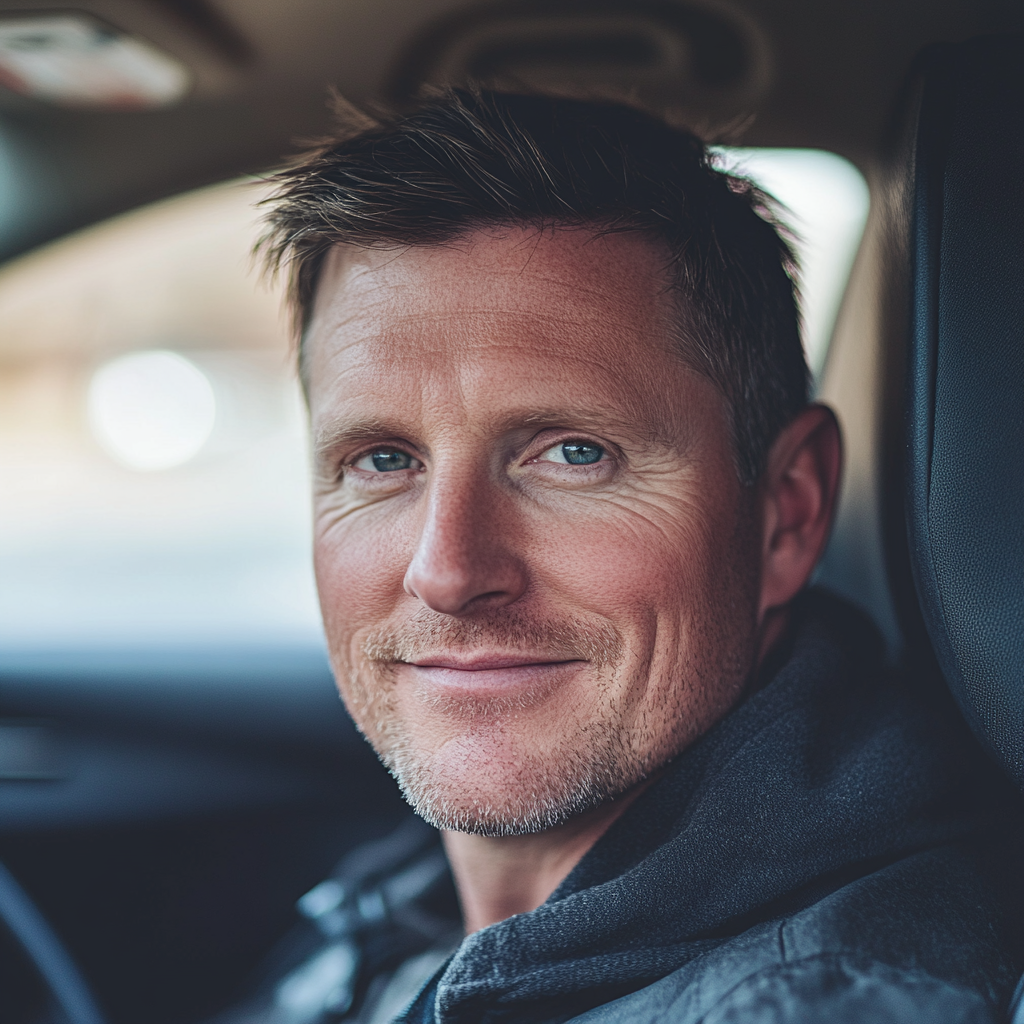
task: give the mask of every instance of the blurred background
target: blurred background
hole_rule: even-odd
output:
[[[0,277],[0,628],[4,644],[115,644],[177,641],[315,642],[319,630],[309,563],[308,504],[301,404],[292,372],[288,332],[278,293],[253,269],[256,185],[235,181],[134,212],[41,250],[7,267]]]

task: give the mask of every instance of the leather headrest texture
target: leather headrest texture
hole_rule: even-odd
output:
[[[943,675],[969,722],[1020,787],[1024,788],[1024,35],[983,38],[930,50],[919,65],[916,135],[913,142],[910,305],[911,323],[907,360],[906,513],[910,562],[925,627]]]

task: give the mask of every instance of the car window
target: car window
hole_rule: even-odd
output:
[[[119,217],[39,250],[0,270],[0,648],[148,645],[185,643],[320,644],[320,630],[311,565],[306,452],[302,409],[280,286],[261,278],[250,253],[257,234],[255,205],[266,187],[253,182],[232,182],[168,200]],[[786,204],[804,256],[805,341],[812,367],[818,371],[867,211],[867,187],[854,167],[834,154],[794,150],[718,150],[721,163],[750,174]]]
[[[779,201],[783,220],[794,232],[800,268],[801,315],[804,345],[812,372],[818,377],[822,369],[839,306],[865,224],[869,205],[868,185],[852,163],[830,152],[802,149],[717,148],[721,166],[753,179]]]
[[[70,237],[8,266],[0,276],[0,626],[3,645],[232,641],[315,643],[319,630],[309,559],[309,530],[302,411],[279,294],[252,271],[256,191],[249,183],[230,183],[163,202]]]

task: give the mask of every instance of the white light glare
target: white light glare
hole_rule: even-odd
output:
[[[192,76],[182,64],[142,40],[117,31],[83,14],[42,12],[0,16],[0,80],[6,87],[35,99],[71,107],[104,107],[126,109],[145,109],[166,106],[180,100],[188,90]]]
[[[172,351],[152,350],[119,357],[99,368],[92,378],[88,393],[88,418],[94,436],[108,454],[123,465],[139,471],[164,470],[183,464],[199,453],[213,429],[217,403],[208,377],[191,361]]]
[[[870,192],[862,175],[852,164],[835,154],[816,150],[786,149],[732,149],[723,147],[716,149],[722,167],[747,175],[787,207],[784,218],[798,234],[796,248],[800,264],[803,334],[809,365],[816,374],[821,371],[840,303],[867,218]]]

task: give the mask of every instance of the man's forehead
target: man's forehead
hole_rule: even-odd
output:
[[[493,390],[496,381],[503,389],[502,400],[525,389],[541,399],[553,390],[582,389],[627,401],[650,387],[655,363],[677,362],[672,301],[667,296],[660,250],[637,232],[601,236],[584,229],[488,228],[464,234],[448,245],[371,251],[340,248],[332,253],[321,284],[317,313],[307,337],[305,365],[311,396],[320,399],[332,393],[332,404],[360,395],[385,397],[403,384],[449,391],[452,382],[468,391]]]
[[[655,240],[639,232],[602,233],[587,227],[490,226],[469,230],[442,244],[369,249],[337,245],[327,256],[319,281],[313,319],[313,334],[368,317],[375,320],[467,314],[485,315],[489,310],[575,319],[635,317],[639,313],[664,320],[671,306],[667,251]]]

